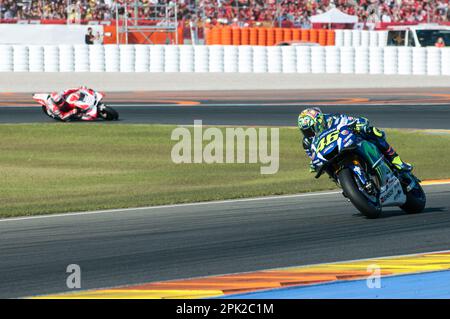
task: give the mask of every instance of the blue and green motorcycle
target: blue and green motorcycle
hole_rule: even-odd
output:
[[[312,148],[313,154],[313,163],[319,168],[315,178],[319,178],[325,172],[343,189],[343,193],[362,214],[369,218],[376,218],[381,215],[383,207],[392,206],[398,206],[407,213],[419,213],[425,208],[426,196],[420,184],[420,180],[410,172],[401,172],[394,168],[390,162],[386,160],[377,147],[369,141],[365,140],[350,127],[345,125],[339,125],[330,128],[323,132],[314,139]]]

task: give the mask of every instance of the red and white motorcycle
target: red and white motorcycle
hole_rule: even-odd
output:
[[[78,112],[68,118],[63,120],[59,114],[52,111],[53,108],[51,107],[53,103],[51,98],[54,93],[37,93],[33,95],[33,99],[39,103],[42,107],[44,114],[56,120],[65,121],[72,121],[76,120],[83,121],[91,121],[98,118],[108,121],[118,120],[119,116],[118,112],[112,108],[102,103],[102,100],[105,94],[89,89],[88,89],[78,91],[79,96],[75,102],[70,104],[72,109],[76,108]],[[89,114],[91,116],[85,116]]]

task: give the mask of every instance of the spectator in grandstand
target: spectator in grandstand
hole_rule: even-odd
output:
[[[18,8],[17,4],[13,1],[9,0],[11,1],[6,1],[6,2],[2,7],[2,15],[4,19],[13,19],[17,16],[18,12]]]
[[[223,24],[254,25],[259,24],[264,26],[271,25],[290,25],[308,27],[310,17],[327,11],[334,6],[345,13],[358,16],[360,22],[376,23],[381,22],[389,23],[394,22],[410,23],[423,22],[448,22],[450,19],[449,0],[194,0],[179,0],[178,5],[178,15],[180,20],[188,21],[190,16],[195,15],[199,16],[199,24],[210,18],[212,25],[219,23]],[[70,22],[110,20],[115,14],[115,6],[117,1],[109,0],[25,0],[0,0],[0,14],[2,19],[66,19]],[[169,4],[170,0],[139,0],[138,18],[164,17],[165,13],[162,5]],[[133,5],[134,1],[122,0],[118,3],[129,2],[128,12],[130,17],[134,17],[135,13]]]

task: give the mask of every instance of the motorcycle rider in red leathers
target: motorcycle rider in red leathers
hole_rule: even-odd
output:
[[[68,89],[58,93],[51,93],[50,102],[48,105],[49,110],[56,116],[63,121],[67,121],[72,117],[78,115],[80,120],[89,121],[94,121],[97,117],[97,112],[96,108],[92,108],[95,102],[93,99],[94,91],[82,85],[81,87]]]

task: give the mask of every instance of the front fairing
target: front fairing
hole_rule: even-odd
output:
[[[344,150],[344,149],[352,147],[361,139],[356,135],[347,127],[343,127],[339,128],[335,126],[323,132],[314,139],[312,145],[313,160],[313,164],[321,166],[336,156]]]
[[[82,90],[81,93],[82,94],[80,100],[75,103],[74,106],[78,108],[82,111],[82,113],[96,114],[98,110],[98,106],[103,98],[104,94],[88,89],[90,90]]]

